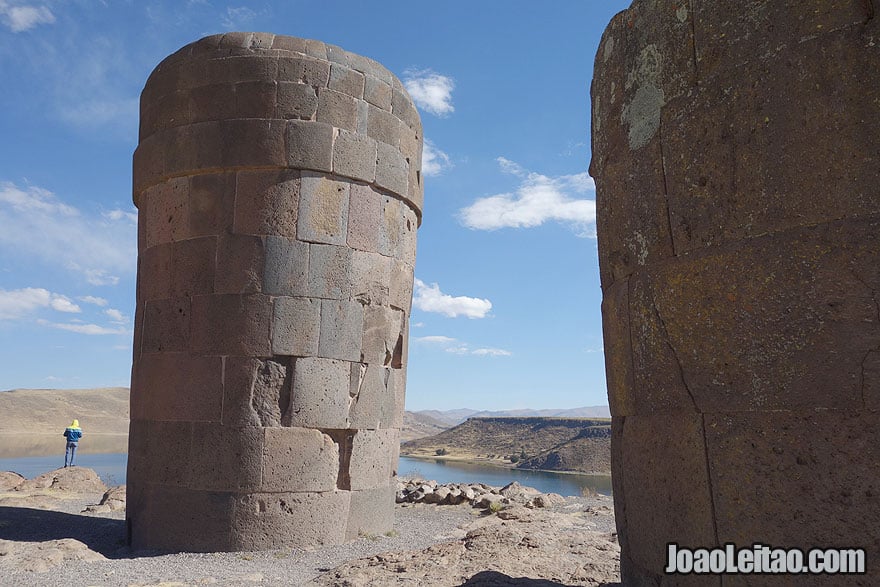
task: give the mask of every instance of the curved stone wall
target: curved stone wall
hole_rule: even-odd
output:
[[[613,420],[612,465],[624,584],[720,584],[720,577],[663,577],[667,542],[692,547],[757,543],[781,547],[866,547],[870,585],[880,579],[880,507],[880,140],[880,29],[869,2],[682,2],[639,0],[612,20],[599,46],[592,89],[592,172],[597,184],[598,230],[608,388]],[[812,578],[789,577],[795,585]]]
[[[417,111],[398,79],[378,63],[322,42],[260,33],[232,33],[202,38],[165,59],[152,73],[141,95],[140,143],[134,156],[134,201],[139,210],[139,252],[129,460],[127,521],[133,547],[197,551],[256,549],[338,543],[362,533],[381,533],[392,527],[399,430],[403,416],[408,318],[411,304],[417,228],[422,213],[421,126]]]

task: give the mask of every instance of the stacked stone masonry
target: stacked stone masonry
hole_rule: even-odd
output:
[[[260,549],[338,543],[365,533],[376,534],[392,528],[399,437],[404,408],[406,352],[418,226],[422,212],[421,124],[413,103],[396,77],[378,63],[322,42],[260,33],[232,33],[204,38],[166,58],[152,73],[141,95],[140,142],[134,156],[134,201],[139,210],[139,253],[128,481],[128,525],[134,548],[195,551]]]
[[[607,376],[613,423],[612,463],[624,585],[721,585],[721,576],[665,576],[666,543],[695,548],[758,543],[788,548],[859,547],[867,549],[868,575],[840,577],[846,584],[875,585],[880,581],[880,229],[880,21],[870,0],[797,2],[637,0],[609,24],[596,55],[592,93],[592,174],[596,179],[599,247]],[[837,584],[832,576],[732,576],[723,576],[723,585]]]

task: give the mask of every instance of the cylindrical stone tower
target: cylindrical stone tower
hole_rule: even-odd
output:
[[[769,545],[782,548],[859,547],[867,549],[868,577],[847,577],[848,584],[880,584],[880,196],[880,23],[869,2],[800,2],[639,0],[612,20],[599,46],[592,89],[592,175],[596,178],[599,247],[607,376],[613,423],[612,459],[615,503],[624,585],[721,585],[720,576],[665,576],[667,542],[689,547]],[[836,584],[831,576],[724,577],[724,584]]]
[[[403,416],[408,321],[423,190],[420,175],[422,142],[420,118],[399,80],[378,63],[322,42],[260,33],[231,33],[204,38],[167,57],[152,73],[141,95],[140,142],[134,156],[134,201],[139,210],[139,255],[129,456],[127,522],[132,547],[197,551],[258,549],[338,543],[364,532],[382,533],[392,527],[399,432]]]

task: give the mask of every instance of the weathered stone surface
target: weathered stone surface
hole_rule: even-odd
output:
[[[274,354],[300,356],[298,357],[313,356],[318,354],[321,323],[321,300],[310,298],[298,298],[280,297],[275,299],[273,316],[272,337],[272,350]]]
[[[321,175],[308,172],[304,172],[301,179],[301,194],[297,225],[297,238],[302,241],[341,245],[346,245],[349,198],[349,183],[342,181],[337,181]]]
[[[376,62],[319,42],[260,33],[230,33],[204,38],[171,55],[155,69],[142,93],[140,141],[134,157],[133,198],[140,211],[138,281],[132,376],[129,507],[137,547],[195,550],[288,547],[337,542],[387,525],[394,492],[387,490],[397,467],[397,429],[402,426],[407,319],[412,292],[416,226],[421,213],[421,129],[417,112],[398,79]]]
[[[282,427],[284,428],[266,428],[262,467],[263,465],[262,492],[322,492],[335,490],[339,467],[339,454],[337,446],[330,437],[314,429]]]
[[[389,484],[388,486],[371,489],[351,491],[349,516],[347,521],[346,534],[346,539],[354,539],[360,536],[375,536],[383,534],[391,530],[394,524],[394,498],[396,491],[396,484]]]
[[[875,490],[866,479],[875,479],[880,333],[880,226],[878,120],[880,46],[870,3],[837,2],[773,3],[694,2],[687,4],[638,0],[611,21],[599,46],[592,89],[592,173],[597,183],[597,222],[608,386],[612,415],[613,481],[623,584],[666,584],[664,550],[667,542],[690,546],[770,544],[806,548],[835,543],[864,546],[870,561],[880,550],[871,528],[877,525]],[[773,577],[724,576],[723,584],[777,584]],[[820,584],[828,577],[789,577],[783,584]],[[675,577],[675,584],[707,584],[708,577]],[[873,584],[879,571],[869,564],[868,575],[855,583]]]
[[[348,427],[349,392],[350,384],[350,364],[344,361],[323,358],[307,357],[295,359],[289,418],[291,426],[334,429],[342,429]]]

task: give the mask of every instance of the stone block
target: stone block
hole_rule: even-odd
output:
[[[273,235],[295,238],[300,194],[300,174],[297,170],[275,170],[243,171],[238,173],[235,193],[234,232],[238,234]]]
[[[262,426],[262,421],[253,404],[254,396],[253,392],[258,372],[264,362],[260,358],[228,356],[223,358],[223,387],[222,424],[227,427],[234,428],[249,426]],[[281,414],[280,405],[277,411]]]
[[[139,225],[143,224],[143,242],[144,248],[150,248],[162,244],[187,238],[189,234],[189,206],[188,197],[190,189],[189,177],[171,179],[159,183],[145,190],[140,201],[139,216],[140,220]]]
[[[395,452],[395,445],[399,444],[399,431],[395,429],[383,430],[358,430],[353,439],[350,465],[349,469],[352,491],[386,487],[391,483],[395,466],[393,459]]]
[[[365,76],[364,96],[364,100],[380,109],[391,112],[391,100],[392,92],[390,84],[371,75]]]
[[[146,137],[156,132],[193,122],[193,114],[191,110],[191,91],[176,90],[155,98],[151,103],[142,103],[141,112],[141,121],[139,129],[141,136]]]
[[[351,265],[352,250],[346,247],[323,244],[309,244],[308,283],[308,297],[328,299],[348,300],[351,289],[349,274]]]
[[[379,536],[392,530],[394,525],[394,510],[396,487],[389,484],[389,486],[351,492],[351,505],[346,530],[346,540],[353,540],[361,536]]]
[[[330,44],[327,44],[327,50],[328,60],[335,64],[339,64],[347,67],[350,63],[349,58],[350,54],[342,48],[338,46]]]
[[[317,110],[317,94],[313,86],[303,83],[297,82],[279,81],[277,88],[277,104],[275,118],[309,120],[313,118]]]
[[[234,167],[248,167],[271,166],[283,167],[287,165],[289,152],[286,147],[284,125],[275,120],[253,119],[220,121],[220,131],[222,139],[222,165],[227,168]],[[293,124],[298,121],[292,121],[288,124]]]
[[[349,247],[370,252],[379,252],[379,241],[383,204],[383,196],[370,187],[358,184],[352,184],[350,190],[350,196],[347,243]]]
[[[719,542],[750,544],[759,539],[764,544],[782,544],[803,549],[834,544],[867,548],[869,577],[874,581],[880,571],[870,561],[870,555],[880,548],[875,530],[880,522],[876,481],[880,472],[880,414],[861,410],[822,410],[804,409],[766,412],[748,412],[706,415],[706,434]]]
[[[234,515],[234,494],[227,492],[200,491],[182,488],[174,488],[148,482],[137,487],[139,507],[127,507],[126,517],[131,533],[131,547],[136,551],[144,549],[173,552],[181,551],[194,552],[209,552],[234,550],[237,546],[231,538]]]
[[[262,290],[263,276],[266,261],[263,238],[256,236],[228,234],[219,237],[217,251],[217,268],[215,273],[214,292],[222,294],[228,293],[235,294],[257,293]]]
[[[278,76],[278,59],[259,54],[237,55],[216,59],[209,59],[204,62],[207,80],[211,83],[232,83],[261,81],[266,82],[274,82]]]
[[[382,402],[380,402],[380,428],[391,428],[402,429],[404,425],[406,381],[406,365],[405,361],[403,367],[391,369],[388,374],[387,383],[387,392]]]
[[[391,307],[401,309],[408,316],[412,305],[414,274],[413,267],[403,262],[396,259],[392,259],[391,264],[391,282],[389,294],[389,303]]]
[[[337,445],[330,437],[314,429],[281,427],[283,428],[266,428],[263,458],[263,476],[261,490],[267,492],[322,492],[335,490],[339,467],[339,453]]]
[[[396,198],[387,195],[382,197],[382,205],[380,221],[378,226],[379,240],[379,253],[386,256],[402,260],[403,234],[405,218],[402,210],[407,206]]]
[[[318,89],[318,104],[316,118],[318,122],[325,123],[337,128],[347,129],[353,132],[357,131],[358,100],[351,96],[322,87]]]
[[[272,352],[277,355],[314,356],[318,354],[321,322],[321,300],[308,298],[277,297],[274,301],[272,336]]]
[[[353,53],[348,53],[349,67],[365,74],[376,78],[384,82],[390,86],[393,76],[390,71],[381,64],[372,59]]]
[[[257,490],[261,484],[264,429],[259,427],[246,427],[236,428],[224,426],[218,423],[206,423],[194,422],[193,427],[193,435],[191,453],[189,458],[190,480],[189,486],[193,489],[240,492]]]
[[[294,56],[296,57],[281,57],[278,61],[278,82],[296,82],[315,87],[325,87],[328,85],[330,72],[330,64],[322,59]]]
[[[612,478],[618,476],[622,478],[629,555],[637,566],[644,569],[665,569],[666,543],[676,542],[683,546],[712,548],[717,545],[713,520],[712,498],[705,449],[702,415],[694,413],[671,413],[651,416],[629,416],[625,418],[620,442],[612,447]]]
[[[400,119],[389,112],[378,107],[370,106],[368,110],[367,134],[377,141],[399,149],[400,145],[400,139],[404,126]]]
[[[357,363],[352,363],[350,396],[351,404],[349,415],[351,428],[358,429],[380,429],[383,418],[387,413],[386,407],[388,403],[390,370],[375,364]]]
[[[348,519],[350,504],[350,491],[332,491],[317,493],[256,493],[238,496],[235,503],[235,511],[232,522],[232,543],[235,550],[266,550],[296,547],[301,548],[343,543],[345,539],[345,523],[340,522]]]
[[[296,168],[330,172],[332,168],[333,126],[319,122],[291,120],[287,124],[287,166]]]
[[[173,243],[171,252],[172,262],[171,296],[178,297],[213,293],[214,280],[216,267],[217,237],[210,236],[180,241]]]
[[[165,177],[165,160],[163,148],[164,135],[169,131],[160,131],[149,136],[140,141],[133,155],[132,181],[133,185],[133,201],[135,206],[139,206],[142,193],[149,187],[155,184]]]
[[[359,72],[337,63],[332,63],[328,85],[330,89],[353,97],[359,99],[363,98],[365,81],[363,73]]]
[[[298,53],[325,61],[327,60],[326,46],[323,42],[310,39],[304,39],[280,35],[276,35],[273,41],[272,48],[276,50]]]
[[[219,235],[229,232],[233,224],[236,178],[234,173],[218,173],[192,176],[189,180],[189,192],[172,187],[170,194],[174,199],[182,202],[177,206],[182,206],[186,213],[185,238]],[[172,240],[178,240],[173,231]]]
[[[155,483],[169,487],[186,487],[191,478],[190,457],[193,438],[192,423],[185,421],[155,421],[137,420],[133,418],[130,425],[129,442],[129,461],[128,474],[142,483]]]
[[[295,359],[289,418],[290,426],[316,428],[343,429],[348,426],[349,392],[350,386],[350,366],[347,362],[331,359],[312,357]]]
[[[303,172],[300,182],[300,199],[297,223],[297,238],[302,241],[341,245],[346,244],[349,203],[349,183],[309,172]]]
[[[144,353],[139,360],[136,376],[136,393],[132,393],[131,419],[165,421],[193,421],[220,422],[223,400],[222,363],[220,357],[206,357],[184,352]]]
[[[148,353],[167,352],[182,352],[188,350],[189,346],[190,318],[190,298],[186,297],[146,300],[144,304],[142,331],[142,352]]]
[[[411,174],[421,169],[422,159],[423,143],[420,130],[414,130],[404,125],[400,125],[400,151],[409,166]]]
[[[269,119],[274,118],[276,111],[277,81],[246,81],[235,84],[234,116],[228,118],[255,119]]]
[[[355,300],[364,305],[387,305],[389,297],[389,290],[391,279],[391,259],[377,253],[354,250],[351,255],[350,275],[351,291],[351,299]]]
[[[402,196],[407,196],[408,180],[408,166],[403,156],[398,148],[381,142],[377,144],[377,154],[376,185]]]
[[[138,260],[138,299],[141,301],[167,298],[171,296],[172,266],[172,251],[173,243],[157,245],[141,251]]]
[[[266,236],[265,241],[265,255],[266,261],[263,276],[263,292],[271,295],[288,296],[307,296],[310,290],[309,273],[309,266],[310,246],[306,243],[277,236]]]
[[[226,123],[222,121],[209,121],[176,128],[158,133],[153,137],[162,139],[161,147],[165,160],[164,168],[167,175],[183,175],[196,171],[208,169],[214,170],[224,166],[224,153],[226,144],[232,140],[226,132]]]
[[[235,106],[236,102],[234,82],[222,82],[193,88],[187,92],[188,98],[187,111],[189,115],[187,119],[181,120],[179,124],[166,124],[167,127],[210,121],[223,120],[235,117]]]
[[[612,416],[618,417],[636,414],[635,407],[636,403],[634,394],[632,346],[630,332],[629,291],[629,280],[625,279],[615,283],[606,290],[603,297],[602,307],[605,365],[609,403]]]
[[[359,302],[347,300],[323,299],[321,305],[320,337],[317,355],[320,357],[350,361],[359,361],[362,355],[361,341],[364,325],[364,310]]]
[[[192,300],[191,345],[193,351],[202,354],[256,356],[266,356],[271,354],[270,335],[270,326],[272,314],[271,298],[258,294],[238,295],[232,294],[194,296]]]
[[[368,305],[363,308],[364,315],[363,324],[363,339],[361,353],[361,360],[367,363],[385,366],[400,365],[402,355],[404,314],[402,310],[383,306]]]
[[[392,113],[408,126],[413,129],[421,129],[421,124],[419,114],[405,90],[401,87],[399,88],[394,85],[392,87]]]
[[[400,244],[397,251],[397,257],[412,266],[415,265],[417,249],[417,235],[418,219],[415,211],[406,202],[402,202],[400,208],[402,219],[400,226]]]
[[[377,145],[375,140],[357,133],[340,130],[334,143],[333,168],[335,174],[371,183],[375,180],[377,152]]]

